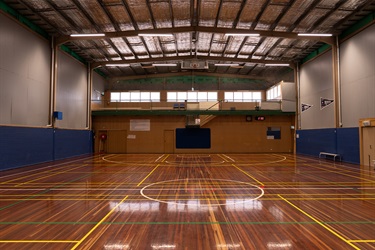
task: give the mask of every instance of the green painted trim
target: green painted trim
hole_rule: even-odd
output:
[[[67,53],[79,61],[85,64],[86,66],[87,64],[87,62],[80,56],[75,52],[73,51],[65,45],[61,45],[60,48],[63,51]]]
[[[94,69],[95,72],[101,76],[105,78],[109,77],[103,72],[99,69],[95,68],[97,69]]]
[[[374,11],[347,29],[342,32],[339,36],[339,39],[342,40],[348,37],[362,29],[364,27],[365,27],[373,22],[374,22],[375,18],[375,11]]]
[[[33,23],[28,19],[20,14],[20,13],[13,9],[1,0],[0,1],[0,9],[6,13],[12,16],[21,23],[25,25],[29,28],[35,32],[39,34],[45,38],[49,40],[50,38],[49,34],[41,28],[35,24]]]
[[[144,116],[149,115],[151,116],[156,115],[175,115],[180,116],[180,115],[184,116],[189,115],[255,115],[253,116],[262,115],[295,115],[295,112],[284,112],[277,110],[258,110],[260,111],[252,110],[218,110],[220,111],[211,110],[205,111],[207,110],[98,110],[96,111],[92,111],[92,116],[113,116],[140,115]]]
[[[302,60],[302,64],[305,63],[310,60],[325,52],[330,49],[331,49],[331,45],[327,44],[325,44],[323,45],[319,48],[313,52],[311,53],[303,59]]]

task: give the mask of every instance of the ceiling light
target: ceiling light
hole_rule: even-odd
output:
[[[225,63],[220,63],[222,64],[218,63],[213,65],[218,66],[231,66],[236,67],[234,66],[239,66],[239,64],[235,64]]]
[[[168,63],[170,64],[167,63],[165,64],[152,64],[152,66],[169,66],[167,67],[172,66],[177,66],[177,64],[175,63]]]
[[[109,64],[105,64],[105,66],[114,67],[118,66],[121,67],[121,66],[124,67],[128,67],[131,65],[129,64],[114,63],[107,63]]]
[[[310,36],[325,37],[329,37],[333,35],[331,34],[327,34],[311,33],[299,33],[298,36]]]
[[[158,34],[144,33],[142,34],[138,34],[138,36],[152,37],[156,36],[161,37],[173,37],[173,34],[161,34],[163,33]]]
[[[257,33],[256,33],[226,33],[225,36],[248,36],[257,37],[261,35]]]
[[[103,33],[96,33],[94,34],[72,34],[69,36],[74,37],[102,37],[106,35]]]
[[[265,66],[290,66],[290,64],[286,63],[285,64],[281,63],[273,63],[275,64],[270,63],[269,64],[265,64]]]

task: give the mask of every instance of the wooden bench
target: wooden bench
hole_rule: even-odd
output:
[[[324,155],[327,156],[332,156],[336,162],[336,157],[340,158],[340,162],[341,161],[341,157],[340,154],[334,153],[324,152],[320,152],[319,154],[319,158],[322,158],[320,157]]]

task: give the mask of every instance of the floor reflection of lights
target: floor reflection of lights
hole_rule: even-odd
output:
[[[258,210],[262,208],[262,204],[257,200],[264,195],[264,189],[256,185],[244,182],[224,179],[177,179],[175,180],[170,180],[153,183],[142,188],[140,192],[142,196],[149,200],[169,204],[168,209],[171,209],[179,211],[185,210],[187,208],[191,211],[197,210],[201,211],[202,207],[224,206],[228,209],[236,210],[240,209],[245,210],[254,209]],[[231,194],[234,190],[235,194]]]

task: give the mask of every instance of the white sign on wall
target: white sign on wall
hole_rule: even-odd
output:
[[[130,120],[130,131],[150,131],[150,120],[146,119],[138,119],[134,120]]]

